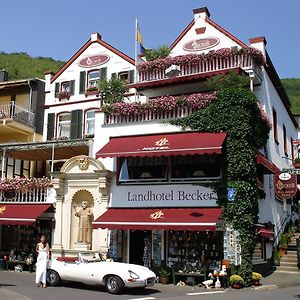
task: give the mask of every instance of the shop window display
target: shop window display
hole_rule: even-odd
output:
[[[168,235],[168,265],[177,271],[185,273],[203,273],[212,270],[221,269],[221,264],[223,257],[223,232],[209,232],[177,231],[170,231]]]

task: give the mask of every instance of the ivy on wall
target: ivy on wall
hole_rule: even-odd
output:
[[[254,224],[257,222],[258,206],[258,189],[256,183],[257,172],[256,167],[256,160],[257,150],[263,147],[267,142],[270,129],[270,125],[267,119],[263,115],[255,95],[249,90],[247,85],[248,79],[234,73],[216,76],[209,81],[212,90],[216,90],[217,94],[216,99],[209,104],[206,108],[199,110],[188,117],[172,121],[172,124],[180,126],[184,128],[189,128],[203,132],[228,132],[225,160],[225,169],[222,180],[215,187],[219,199],[219,203],[223,208],[223,215],[224,221],[240,232],[241,254],[242,258],[241,265],[238,271],[240,275],[244,278],[246,287],[251,285],[252,263],[252,259],[255,243],[255,228]],[[234,187],[236,190],[234,202],[227,202],[227,187]]]

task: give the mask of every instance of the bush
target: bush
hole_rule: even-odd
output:
[[[252,272],[252,280],[255,281],[260,281],[262,279],[262,275],[261,274],[256,272]]]
[[[240,285],[244,284],[244,280],[241,276],[234,274],[236,275],[231,275],[229,279],[231,285],[234,284],[242,284]]]

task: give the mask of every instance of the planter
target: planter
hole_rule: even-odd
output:
[[[168,277],[160,277],[160,283],[163,284],[169,284],[170,280],[170,278]]]
[[[297,169],[300,169],[300,163],[294,163],[294,167]]]
[[[239,283],[234,283],[230,286],[234,289],[241,289],[242,287],[243,286]]]
[[[260,286],[261,285],[259,280],[254,280],[256,281],[252,281],[252,284],[255,286]]]
[[[92,95],[97,95],[95,96],[99,97],[100,91],[98,90],[94,90],[88,91],[88,89],[85,93],[85,96]]]
[[[287,251],[287,248],[283,247],[280,247],[279,250],[280,256],[282,256],[286,255]]]

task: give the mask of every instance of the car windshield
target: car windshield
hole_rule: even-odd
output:
[[[94,253],[86,252],[82,252],[84,253],[79,253],[79,257],[78,255],[79,261],[86,263],[91,262],[96,262],[103,261],[103,258],[101,254],[99,253]]]

